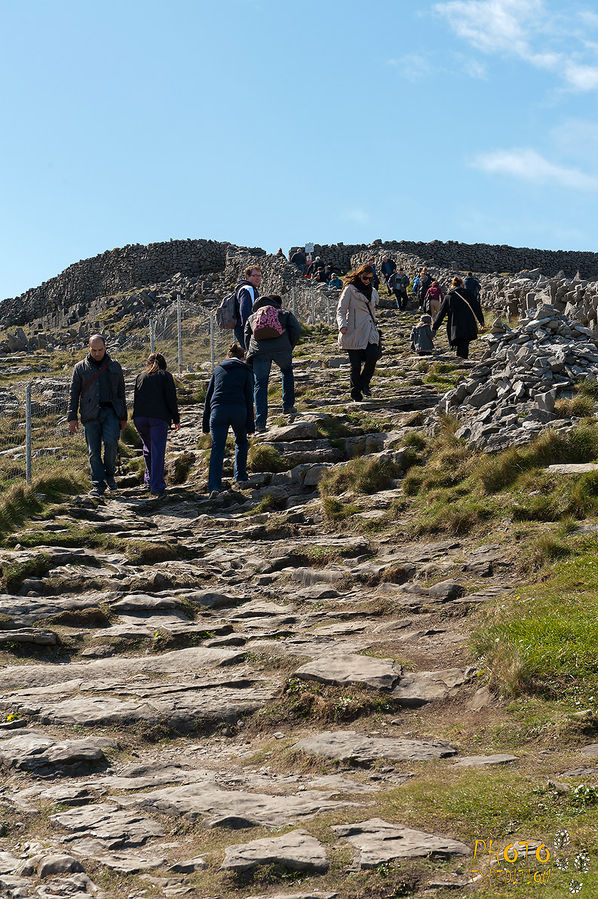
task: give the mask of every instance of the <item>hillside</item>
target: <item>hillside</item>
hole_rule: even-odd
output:
[[[573,348],[553,363],[556,383],[570,377],[569,394],[543,423],[524,405],[518,422],[536,421],[524,445],[487,455],[455,435],[460,422],[443,414],[442,396],[452,413],[467,413],[448,402],[463,383],[470,398],[496,376],[477,364],[488,346],[496,356],[504,338],[480,339],[469,362],[456,361],[440,335],[438,357],[421,360],[408,350],[408,334],[418,314],[381,310],[385,347],[369,401],[349,406],[346,364],[326,323],[309,328],[295,355],[299,414],[292,420],[280,414],[280,380],[272,378],[270,430],[252,441],[248,489],[229,488],[212,502],[205,495],[207,440],[200,433],[202,374],[181,377],[182,428],[169,442],[169,491],[164,499],[151,500],[139,485],[139,450],[128,432],[120,492],[102,501],[88,498],[83,440],[60,444],[30,489],[12,487],[1,496],[0,762],[5,773],[0,795],[0,888],[10,897],[91,896],[135,899],[187,895],[203,899],[391,899],[395,897],[498,897],[531,895],[534,873],[545,899],[598,892],[598,681],[598,497],[596,401],[596,362],[587,346],[592,336],[556,314],[533,319],[503,345],[540,356],[553,318],[555,337]],[[574,370],[583,355],[586,376],[583,384]],[[486,851],[500,843],[500,863]]]

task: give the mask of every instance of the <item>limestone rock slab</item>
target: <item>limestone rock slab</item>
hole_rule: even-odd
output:
[[[469,680],[469,674],[460,669],[454,668],[450,669],[416,672],[407,674],[400,678],[399,684],[392,690],[391,696],[402,705],[409,707],[418,707],[428,702],[444,699]]]
[[[51,816],[50,821],[72,832],[62,840],[66,843],[72,843],[85,838],[91,838],[100,841],[104,848],[111,849],[141,846],[152,837],[162,836],[164,830],[157,822],[141,814],[123,810],[110,803],[99,803],[70,809]]]
[[[222,869],[240,872],[249,871],[261,865],[279,865],[290,870],[313,873],[325,873],[329,865],[325,850],[321,843],[304,830],[294,830],[280,837],[260,839],[248,843],[231,846],[226,849]]]
[[[373,868],[382,863],[402,858],[421,857],[450,857],[454,855],[464,856],[470,854],[470,849],[463,843],[451,839],[422,832],[397,824],[390,823],[378,818],[354,824],[333,826],[332,830],[345,839],[359,850],[358,860],[361,868]]]
[[[389,738],[371,737],[348,730],[347,731],[321,732],[298,742],[295,747],[306,753],[344,762],[361,765],[370,763],[378,759],[387,759],[397,761],[422,761],[453,756],[457,754],[457,750],[448,743],[441,741],[425,741]]]
[[[398,682],[401,674],[401,667],[393,659],[379,659],[355,654],[335,655],[330,654],[314,660],[302,666],[295,671],[295,676],[304,680],[312,680],[325,684],[331,684],[341,686],[353,685],[375,690],[391,691]]]
[[[454,767],[482,767],[506,764],[517,760],[516,756],[504,753],[485,756],[474,756],[464,757],[455,763]]]
[[[108,763],[101,747],[91,739],[57,741],[38,733],[29,731],[19,733],[13,737],[0,741],[0,763],[18,770],[30,771],[43,776],[51,773],[72,775]]]
[[[210,815],[209,825],[233,828],[259,826],[279,827],[295,823],[299,819],[337,808],[355,804],[331,799],[328,793],[306,790],[295,795],[276,795],[238,790],[223,790],[204,782],[178,785],[132,796],[120,797],[116,800],[122,805],[174,816],[182,815],[193,820]]]

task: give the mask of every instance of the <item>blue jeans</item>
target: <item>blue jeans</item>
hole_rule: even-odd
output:
[[[254,397],[256,417],[255,423],[257,427],[266,427],[268,408],[268,385],[272,361],[276,362],[282,372],[282,391],[283,409],[290,409],[295,403],[294,376],[291,359],[286,356],[281,357],[282,363],[275,356],[271,358],[266,355],[259,354],[253,357],[254,389]]]
[[[235,339],[241,348],[245,349],[245,342],[244,335],[245,325],[238,321],[234,328],[234,333]]]
[[[106,479],[110,480],[114,479],[120,432],[120,421],[112,408],[100,408],[98,418],[84,423],[84,431],[88,450],[92,485],[103,493],[106,488]],[[104,458],[102,462],[102,441],[104,445]]]
[[[164,477],[164,462],[169,423],[163,419],[151,417],[139,416],[134,419],[135,426],[141,437],[143,445],[143,455],[145,462],[144,482],[151,492],[157,494],[162,493],[166,488]]]
[[[247,437],[247,410],[245,405],[219,405],[212,408],[210,417],[211,451],[209,467],[208,486],[209,492],[221,490],[225,447],[229,426],[232,427],[235,437],[235,449],[234,476],[236,480],[241,481],[247,480],[247,459],[249,443]]]

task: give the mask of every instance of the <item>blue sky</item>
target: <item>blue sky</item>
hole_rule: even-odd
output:
[[[451,240],[569,249],[597,249],[598,145],[598,9],[595,2],[544,0],[369,0],[218,0],[142,0],[0,0],[0,70],[1,78],[0,297],[13,296],[53,276],[73,262],[118,246],[187,237],[225,240],[272,250],[307,241],[354,243],[376,239]]]

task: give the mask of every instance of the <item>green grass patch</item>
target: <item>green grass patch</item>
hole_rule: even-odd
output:
[[[287,471],[289,467],[275,447],[265,444],[257,443],[253,442],[250,447],[248,455],[248,469],[252,472],[268,472],[277,473]]]
[[[472,638],[472,647],[481,665],[489,672],[491,684],[504,694],[537,693],[569,702],[575,697],[594,708],[598,706],[598,541],[594,537],[578,539],[568,547],[563,543],[546,541],[544,553],[555,558],[545,582],[523,587],[507,600],[503,599],[484,611],[482,619]]]
[[[58,469],[54,468],[45,473],[34,478],[29,486],[23,483],[10,487],[0,499],[0,537],[4,536],[20,526],[33,515],[41,513],[50,506],[67,496],[80,493],[88,485],[87,476],[82,473],[70,473],[66,474],[62,468]]]
[[[398,477],[403,470],[399,465],[391,461],[360,457],[351,460],[342,466],[325,473],[318,484],[321,497],[337,496],[348,491],[357,494],[372,494],[390,487],[392,480]]]

